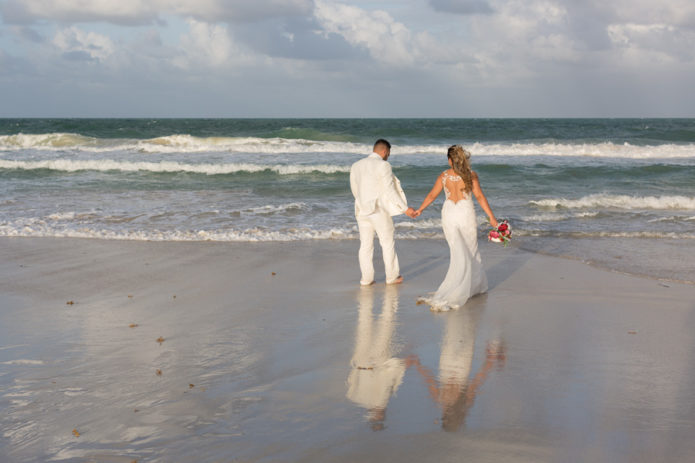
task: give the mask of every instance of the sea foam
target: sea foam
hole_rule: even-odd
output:
[[[75,227],[66,226],[58,221],[35,218],[25,218],[20,220],[0,223],[0,237],[33,237],[78,238],[133,241],[208,241],[231,242],[281,242],[315,240],[350,240],[358,238],[357,226],[353,224],[347,224],[343,227],[335,227],[328,229],[319,229],[307,227],[297,227],[274,230],[259,227],[237,230],[228,228],[218,229],[183,230],[179,229],[160,230],[156,229],[108,229],[80,224]],[[426,230],[411,229],[410,231],[399,231],[396,235],[396,239],[444,239],[440,226],[433,229],[429,226]]]
[[[529,204],[544,208],[598,208],[635,209],[649,209],[660,210],[677,209],[690,210],[695,209],[695,197],[677,196],[646,196],[642,197],[638,196],[601,194],[594,194],[575,199],[556,198],[530,201]]]
[[[604,238],[617,239],[661,239],[684,240],[695,240],[695,234],[691,233],[664,232],[656,231],[613,231],[607,230],[590,232],[568,231],[539,230],[523,229],[515,228],[514,232],[517,237],[521,236],[532,237],[557,238],[586,239]]]
[[[186,134],[176,134],[148,139],[116,138],[98,138],[68,133],[26,134],[0,135],[0,151],[34,150],[39,151],[123,152],[158,153],[252,153],[273,154],[314,153],[365,154],[371,151],[371,144],[342,141],[327,141],[299,139],[247,137],[198,137]],[[490,156],[538,156],[649,159],[680,158],[692,158],[695,154],[695,144],[690,143],[678,144],[641,145],[607,142],[594,143],[574,142],[556,143],[552,142],[540,143],[489,143],[471,142],[464,146],[475,155]],[[445,155],[448,144],[396,144],[391,148],[394,156],[420,154]]]
[[[117,230],[81,226],[77,228],[73,228],[62,226],[56,226],[41,219],[24,219],[14,222],[0,223],[0,236],[11,237],[37,237],[80,238],[137,241],[208,241],[237,242],[292,241],[338,239],[353,239],[357,237],[355,227],[336,228],[319,230],[310,228],[294,228],[282,230],[270,230],[262,228],[252,228],[241,230],[228,229],[194,230],[182,230],[178,229],[166,230],[123,229]]]
[[[239,212],[243,213],[258,214],[262,215],[267,214],[282,213],[303,210],[307,208],[307,204],[302,202],[294,202],[296,203],[291,203],[279,205],[267,205],[244,209]]]
[[[316,172],[329,174],[349,172],[349,166],[324,164],[308,165],[285,165],[277,164],[273,165],[244,163],[196,164],[167,161],[157,162],[137,162],[119,161],[107,159],[99,160],[69,160],[61,159],[57,160],[25,161],[0,159],[0,169],[38,170],[43,169],[66,172],[91,171],[100,171],[105,172],[109,171],[132,172],[142,171],[157,173],[163,173],[184,172],[211,175],[220,175],[236,173],[252,173],[268,171],[282,175],[303,174]]]

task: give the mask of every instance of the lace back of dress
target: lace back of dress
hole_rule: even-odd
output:
[[[448,171],[444,171],[442,178],[442,184],[445,194],[446,200],[451,199],[452,191],[448,188],[447,184],[450,182],[456,184],[464,181],[459,175],[455,174],[449,174]],[[467,195],[463,192],[461,198],[456,199],[454,202],[458,202],[459,200],[466,199]],[[457,187],[452,184],[452,189]]]

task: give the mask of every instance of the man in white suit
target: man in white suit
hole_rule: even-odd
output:
[[[414,209],[407,206],[407,201],[398,179],[393,175],[391,167],[387,160],[390,154],[391,144],[387,141],[379,138],[374,146],[372,154],[353,164],[350,173],[351,190],[355,199],[355,211],[360,237],[359,261],[361,272],[360,285],[371,285],[374,281],[373,250],[374,252],[374,233],[378,236],[382,250],[387,284],[397,284],[403,281],[400,275],[398,259],[395,252],[394,231],[392,216],[405,213],[412,218],[416,217]]]

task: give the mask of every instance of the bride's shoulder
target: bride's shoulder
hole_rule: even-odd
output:
[[[471,178],[475,180],[478,180],[478,174],[474,171],[471,170]]]

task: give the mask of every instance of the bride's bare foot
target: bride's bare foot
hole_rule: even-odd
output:
[[[400,276],[393,281],[386,284],[401,284],[403,282],[403,278],[404,277]]]

